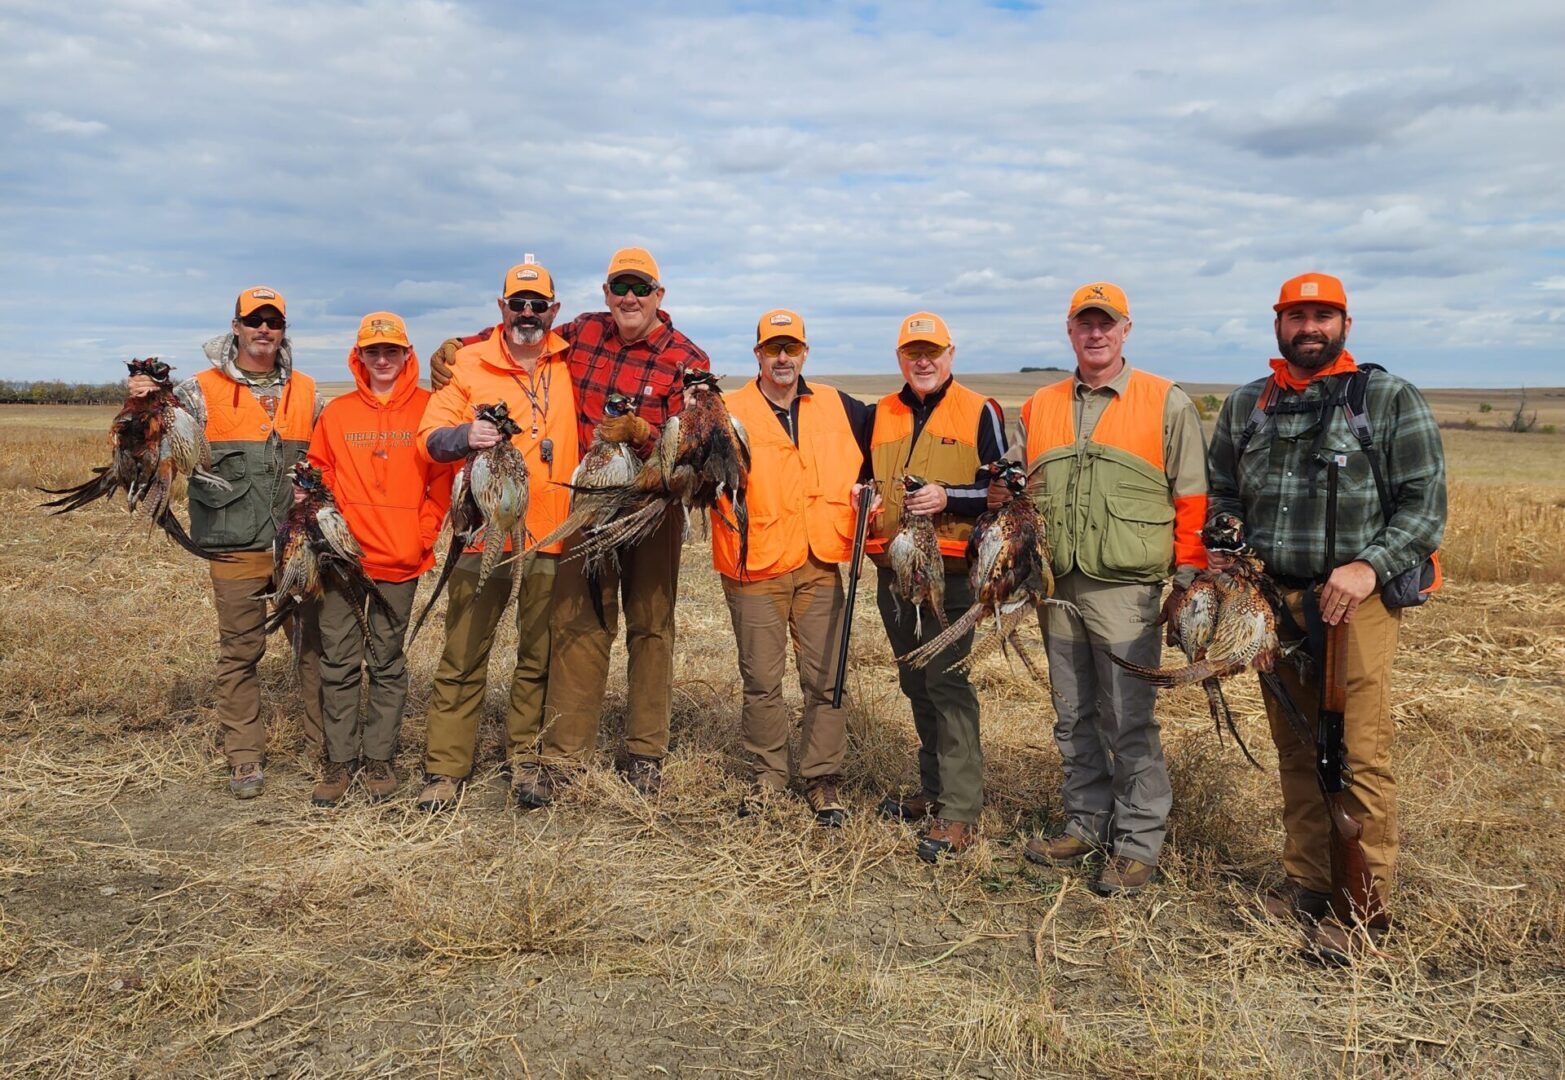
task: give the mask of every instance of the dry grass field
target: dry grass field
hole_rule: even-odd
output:
[[[855,816],[841,833],[814,830],[801,802],[743,821],[732,814],[743,788],[732,634],[704,542],[689,543],[681,585],[674,741],[661,798],[643,802],[602,766],[548,812],[509,810],[497,766],[508,638],[496,647],[478,775],[458,813],[431,818],[412,811],[412,787],[388,804],[312,810],[285,645],[277,638],[262,668],[272,720],[267,792],[247,804],[228,797],[212,710],[215,627],[205,569],[110,506],[50,519],[30,487],[77,481],[100,459],[108,411],[16,408],[0,420],[0,728],[0,1067],[6,1075],[1000,1077],[1077,1076],[1551,1076],[1565,1072],[1565,787],[1565,521],[1564,436],[1452,430],[1448,586],[1435,603],[1407,614],[1395,692],[1404,848],[1389,955],[1338,971],[1301,962],[1291,933],[1252,914],[1256,894],[1280,874],[1276,784],[1214,738],[1199,690],[1166,693],[1160,704],[1176,798],[1161,882],[1134,901],[1100,901],[1076,874],[1039,872],[1018,858],[1027,835],[1058,822],[1060,773],[1046,693],[997,658],[980,664],[989,793],[982,846],[963,861],[931,869],[912,857],[913,832],[872,815],[883,792],[913,783],[912,730],[868,588],[855,623],[848,792]],[[418,642],[400,767],[417,770],[438,631]],[[1263,764],[1273,762],[1253,684],[1230,683],[1236,715]],[[618,658],[602,746],[608,761],[625,700]],[[1467,404],[1432,395],[1455,423]]]

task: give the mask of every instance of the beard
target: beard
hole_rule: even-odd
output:
[[[547,331],[547,327],[537,317],[523,316],[514,320],[508,327],[508,334],[511,344],[519,346],[533,346],[542,342]]]
[[[1282,356],[1288,363],[1301,370],[1313,372],[1328,366],[1341,355],[1345,347],[1345,334],[1330,338],[1322,334],[1299,334],[1286,340],[1279,334],[1278,343]],[[1301,355],[1300,347],[1308,344],[1321,344],[1320,351],[1312,355]]]
[[[278,353],[279,343],[275,341],[264,343],[253,340],[243,345],[243,349],[247,356],[254,360],[261,361],[269,361],[274,359]]]

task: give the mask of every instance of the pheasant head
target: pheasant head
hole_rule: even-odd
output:
[[[131,375],[144,375],[150,377],[161,386],[166,388],[171,386],[170,373],[172,368],[155,356],[142,359],[133,359],[127,362],[127,366]]]
[[[1243,522],[1232,513],[1216,513],[1201,531],[1201,539],[1204,547],[1212,551],[1236,555],[1252,553],[1243,540]]]
[[[607,419],[630,414],[634,412],[636,407],[635,399],[618,392],[612,392],[605,398],[604,415]]]
[[[519,434],[521,430],[520,426],[510,417],[507,404],[503,401],[495,404],[479,404],[474,407],[475,418],[479,420],[485,420],[493,424],[501,435],[507,437]]]
[[[1012,495],[1021,495],[1027,488],[1027,470],[1019,464],[998,459],[984,467],[992,482],[1000,481]]]
[[[295,463],[290,470],[290,478],[295,487],[308,496],[317,497],[324,495],[327,490],[325,486],[321,470],[310,465],[307,460],[302,460]]]
[[[902,478],[902,483],[906,492],[910,494],[918,490],[927,485],[928,481],[918,476],[911,474],[905,474]]]
[[[721,393],[718,383],[722,377],[709,371],[687,369],[683,375],[682,383],[684,391],[698,393]]]

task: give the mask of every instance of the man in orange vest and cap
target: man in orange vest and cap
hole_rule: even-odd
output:
[[[229,332],[208,340],[203,349],[212,366],[181,383],[174,392],[184,407],[203,423],[211,447],[214,472],[230,483],[226,490],[199,484],[189,485],[190,536],[205,549],[230,555],[229,561],[209,563],[219,630],[216,710],[223,731],[231,794],[244,800],[263,793],[263,761],[266,737],[261,711],[258,665],[265,651],[266,594],[273,569],[272,540],[294,499],[288,471],[307,454],[314,423],[323,406],[311,377],[294,370],[283,295],[268,286],[256,286],[239,293]],[[303,726],[307,751],[315,758],[323,754],[318,603],[303,606],[298,666],[304,709]],[[153,392],[155,384],[143,375],[130,379],[131,392]]]
[[[743,684],[742,743],[754,760],[754,785],[739,814],[749,815],[768,797],[786,791],[791,777],[789,742],[792,715],[782,693],[788,639],[792,635],[804,703],[796,770],[818,825],[841,827],[848,813],[839,796],[839,777],[845,753],[845,711],[830,704],[844,596],[837,566],[851,558],[855,515],[850,495],[863,470],[872,415],[870,407],[827,385],[806,383],[801,371],[809,355],[804,322],[799,313],[779,308],[760,316],[754,352],[760,369],[755,380],[724,396],[727,408],[748,432],[751,460],[748,493],[749,534],[746,564],[740,566],[738,538],[719,516],[732,513],[726,504],[711,514],[713,563],[721,578],[734,629]]]
[[[1135,895],[1152,881],[1163,845],[1172,794],[1154,710],[1156,689],[1110,662],[1109,653],[1154,668],[1161,657],[1160,596],[1170,575],[1184,588],[1207,563],[1199,535],[1206,518],[1207,484],[1204,441],[1198,412],[1186,393],[1168,380],[1129,366],[1122,352],[1132,325],[1124,291],[1110,282],[1094,282],[1077,289],[1070,302],[1066,326],[1078,363],[1071,377],[1038,390],[1022,409],[1024,443],[1012,453],[1027,464],[1051,548],[1057,597],[1077,605],[1082,618],[1051,605],[1042,616],[1057,722],[1053,732],[1064,766],[1064,829],[1056,837],[1032,839],[1023,851],[1026,859],[1043,865],[1070,866],[1101,850],[1108,858],[1093,886],[1100,895]]]
[[[1005,451],[1003,417],[996,403],[961,385],[951,376],[956,351],[946,321],[931,312],[916,312],[901,321],[896,354],[905,383],[900,391],[882,398],[875,407],[870,456],[882,507],[873,522],[866,548],[878,567],[877,600],[894,655],[903,655],[941,633],[940,623],[899,600],[885,550],[907,515],[932,516],[945,571],[944,602],[947,619],[954,622],[972,605],[973,595],[967,578],[966,545],[977,517],[985,511],[987,486],[975,482],[980,467],[1002,457]],[[881,815],[925,824],[916,851],[925,862],[962,854],[975,844],[983,800],[979,701],[966,673],[946,670],[970,652],[974,636],[971,630],[920,670],[898,664],[899,686],[909,701],[918,738],[919,791],[910,797],[888,796],[879,807]],[[907,474],[927,482],[909,495],[902,481]]]

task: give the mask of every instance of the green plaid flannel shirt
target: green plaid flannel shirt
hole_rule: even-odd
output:
[[[1391,495],[1393,514],[1386,521],[1369,461],[1349,427],[1340,406],[1331,408],[1321,454],[1340,455],[1336,548],[1338,565],[1362,559],[1374,567],[1379,584],[1418,564],[1439,546],[1446,522],[1447,500],[1444,455],[1438,427],[1421,393],[1410,382],[1381,370],[1370,375],[1365,406]],[[1325,572],[1326,467],[1310,458],[1320,421],[1319,405],[1347,375],[1312,380],[1302,393],[1279,387],[1277,402],[1304,399],[1317,405],[1306,413],[1275,412],[1250,441],[1241,460],[1235,460],[1238,441],[1267,381],[1260,378],[1229,395],[1221,408],[1209,449],[1209,513],[1230,512],[1244,521],[1246,538],[1274,575],[1313,580]]]

